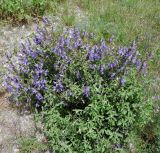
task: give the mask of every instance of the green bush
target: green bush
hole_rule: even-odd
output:
[[[65,94],[61,95],[54,95],[52,89],[48,90],[48,91],[45,95],[45,106],[42,112],[42,121],[44,125],[44,133],[48,138],[50,147],[56,151],[61,153],[70,152],[79,152],[77,153],[90,152],[103,153],[114,151],[121,148],[127,144],[123,143],[130,133],[132,131],[137,127],[141,128],[149,120],[152,109],[150,104],[147,100],[144,93],[143,88],[133,75],[127,79],[127,84],[123,87],[118,86],[120,81],[116,80],[110,83],[104,82],[102,78],[97,76],[90,81],[90,96],[88,100],[88,104],[85,106],[78,106],[78,102],[82,98],[77,98],[81,89],[77,85],[72,82],[67,82],[73,92],[70,98]],[[66,100],[74,103],[73,105],[67,106],[63,104]]]
[[[87,152],[106,153],[109,149],[114,150],[121,149],[125,145],[125,140],[129,135],[131,131],[138,127],[142,127],[150,118],[150,114],[152,111],[152,103],[145,94],[143,89],[145,84],[145,80],[142,74],[146,74],[146,59],[143,61],[136,48],[135,42],[129,47],[117,47],[111,40],[102,40],[98,41],[93,33],[88,33],[84,31],[80,31],[75,28],[70,28],[59,34],[48,31],[44,28],[37,28],[35,35],[33,35],[33,39],[23,44],[17,54],[17,62],[13,61],[7,54],[9,70],[11,74],[7,74],[5,83],[8,89],[12,91],[16,96],[19,103],[30,106],[39,110],[40,118],[44,126],[44,132],[48,140],[49,145],[51,149],[61,153],[66,152],[76,152],[80,153]],[[44,23],[47,24],[47,18]],[[142,80],[138,79],[138,75]]]
[[[44,15],[45,11],[52,9],[53,5],[51,7],[51,4],[53,4],[52,0],[18,0],[2,0],[0,4],[0,15],[1,19],[5,19],[9,20],[13,23],[26,22],[32,18],[30,17],[39,17],[43,15]],[[59,2],[55,0],[54,3],[55,3]]]

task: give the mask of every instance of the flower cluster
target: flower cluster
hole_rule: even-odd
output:
[[[26,99],[23,100],[37,105],[41,105],[44,99],[44,94],[48,87],[52,87],[54,93],[58,95],[64,93],[65,93],[69,96],[73,96],[74,91],[70,88],[70,84],[76,84],[78,87],[80,93],[81,99],[86,99],[91,95],[90,84],[91,82],[86,77],[89,73],[93,78],[97,75],[101,76],[105,81],[110,81],[118,77],[121,86],[125,86],[125,80],[123,77],[127,72],[130,68],[136,67],[137,71],[143,70],[141,71],[145,73],[147,64],[147,60],[142,61],[141,59],[135,43],[134,43],[129,47],[115,47],[112,41],[108,41],[102,40],[100,42],[96,42],[93,37],[95,37],[93,33],[89,33],[73,28],[67,29],[61,34],[54,35],[52,31],[47,31],[45,27],[41,28],[37,27],[34,36],[30,39],[24,44],[22,44],[17,55],[17,61],[18,65],[15,65],[8,56],[8,66],[10,73],[6,78],[5,84],[9,90],[13,91],[18,95],[22,97],[22,94]],[[45,25],[47,25],[49,21],[44,18]],[[150,59],[152,55],[149,55],[148,59]]]

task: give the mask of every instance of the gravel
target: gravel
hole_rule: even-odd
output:
[[[34,135],[35,123],[34,125],[33,117],[32,115],[28,115],[24,114],[25,115],[20,115],[17,110],[9,106],[10,103],[8,99],[8,94],[6,94],[1,97],[0,98],[0,153],[17,153],[19,152],[18,143],[18,139],[22,137],[29,137]]]

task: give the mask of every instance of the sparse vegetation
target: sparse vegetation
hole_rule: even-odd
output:
[[[20,138],[19,141],[19,145],[20,153],[29,153],[38,152],[42,152],[46,150],[47,150],[47,146],[41,142],[39,142],[38,143],[37,138],[33,137],[29,138],[22,137],[24,138]]]

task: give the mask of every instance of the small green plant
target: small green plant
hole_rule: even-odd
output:
[[[73,26],[75,21],[75,16],[73,15],[63,15],[62,18],[63,21],[66,26]]]
[[[47,150],[47,145],[46,145],[42,143],[37,141],[37,138],[31,137],[33,138],[24,138],[26,137],[19,139],[19,145],[20,153],[28,153],[39,152]]]

